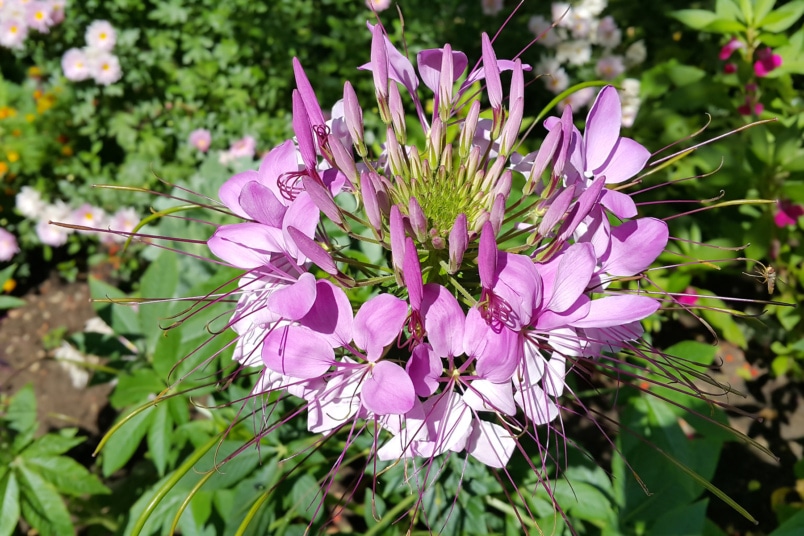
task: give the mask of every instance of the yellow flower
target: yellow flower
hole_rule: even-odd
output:
[[[28,76],[32,78],[37,78],[41,77],[43,73],[41,69],[37,66],[33,66],[28,69]]]
[[[36,115],[34,114],[29,113],[27,114],[26,114],[25,118],[27,122],[31,123],[36,119]]]
[[[6,280],[2,287],[2,290],[7,293],[11,292],[15,289],[16,285],[16,281],[14,279],[10,278]]]
[[[0,108],[0,119],[3,119],[16,116],[16,110],[10,107],[4,106]]]
[[[20,159],[20,156],[18,152],[14,151],[8,151],[6,157],[7,155],[7,158],[10,163],[14,163]]]
[[[73,151],[71,147],[67,145],[66,145],[61,148],[61,152],[63,156],[68,156],[68,157],[73,155]]]
[[[4,176],[8,171],[9,169],[8,163],[0,161],[0,177]]]

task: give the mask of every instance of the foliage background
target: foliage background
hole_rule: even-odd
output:
[[[254,1],[242,0],[87,0],[68,4],[66,20],[47,34],[31,34],[23,51],[0,50],[0,105],[16,109],[16,116],[0,120],[4,172],[0,224],[18,234],[24,251],[16,260],[20,295],[55,265],[70,277],[119,254],[85,236],[74,236],[67,247],[53,251],[36,243],[31,224],[13,211],[14,196],[22,186],[33,185],[48,198],[91,203],[112,212],[121,205],[137,206],[143,216],[170,203],[146,194],[91,188],[92,183],[179,193],[168,182],[214,198],[220,184],[234,172],[258,165],[252,160],[220,165],[216,153],[244,135],[254,135],[261,153],[290,135],[291,57],[298,57],[309,73],[321,103],[332,104],[341,96],[343,80],[352,80],[364,106],[372,102],[371,77],[354,69],[368,60],[367,9],[361,0]],[[177,386],[173,381],[210,356],[209,370],[231,370],[223,336],[201,354],[191,354],[206,338],[203,321],[191,319],[164,335],[154,320],[182,312],[181,305],[159,304],[137,310],[98,303],[98,312],[114,330],[114,335],[74,334],[69,341],[81,350],[107,358],[92,382],[117,381],[109,403],[124,424],[108,441],[97,464],[87,469],[65,456],[79,441],[73,429],[34,438],[35,398],[26,389],[1,403],[0,535],[32,527],[42,534],[168,532],[174,523],[186,534],[233,534],[242,526],[247,533],[301,534],[310,522],[317,531],[338,511],[337,493],[316,513],[316,490],[340,445],[334,440],[303,459],[293,476],[281,479],[289,452],[306,452],[310,444],[302,430],[287,426],[260,439],[261,449],[247,448],[220,471],[210,469],[253,438],[254,425],[237,401],[248,393],[253,378],[243,377],[224,390],[217,388],[227,375],[197,375]],[[614,446],[578,426],[579,447],[554,463],[555,494],[578,532],[614,534],[722,534],[724,530],[746,530],[747,522],[711,520],[713,497],[655,449],[660,448],[710,481],[724,443],[732,439],[709,421],[684,416],[674,407],[631,389],[616,393],[603,386],[589,400],[603,408],[617,407],[622,425],[651,441],[653,447],[613,428]],[[708,26],[670,13],[682,9],[710,9],[725,20],[739,22],[739,14],[773,2],[681,2],[663,2],[664,16],[646,17],[639,2],[611,1],[608,9],[631,40],[645,39],[650,56],[641,75],[643,108],[630,135],[654,151],[700,128],[711,115],[710,137],[746,124],[737,113],[747,73],[724,77],[717,54],[728,35],[742,31],[733,25]],[[798,25],[763,34],[766,44],[784,52],[786,69],[761,82],[766,109],[762,116],[781,119],[706,147],[650,181],[706,174],[726,162],[715,176],[677,184],[651,195],[648,201],[713,199],[782,198],[804,204],[801,73],[794,60],[804,52]],[[529,508],[544,531],[569,532],[522,459],[512,471],[521,490],[534,490],[507,501],[502,484],[474,465],[451,459],[424,499],[424,508],[441,534],[520,533],[516,509]],[[800,303],[804,277],[800,252],[801,218],[792,229],[773,226],[773,204],[709,210],[674,222],[673,235],[725,247],[752,246],[739,255],[772,263],[780,273],[779,302]],[[410,54],[446,43],[478,59],[480,31],[493,32],[506,17],[482,15],[480,2],[400,0],[405,26],[391,10],[382,14],[394,42],[406,40]],[[232,280],[234,274],[153,249],[134,248],[110,282],[90,281],[95,297],[203,295]],[[762,323],[706,316],[722,338],[749,352],[753,363],[793,382],[801,381],[804,352],[800,312],[771,305]],[[60,59],[66,49],[83,46],[84,29],[95,19],[108,19],[119,32],[116,50],[124,70],[123,80],[109,87],[69,82],[61,74]],[[364,479],[343,517],[357,533],[402,534],[407,524],[391,524],[411,500],[400,469],[384,472],[374,501]],[[697,265],[655,275],[671,292],[693,287],[701,294],[761,296],[762,289],[743,274],[750,266],[732,262],[718,272]],[[764,534],[787,522],[777,535],[804,525],[801,507],[804,466],[799,462],[778,489],[787,491],[774,505],[774,519],[761,527]],[[513,57],[530,39],[526,16],[537,9],[527,2],[505,30],[497,48],[498,57]],[[718,362],[709,334],[699,328],[682,328],[700,342],[673,350],[707,366]],[[165,218],[153,223],[154,234],[204,239],[209,231],[185,220]],[[650,325],[655,343],[666,349],[679,342],[680,315],[668,315]],[[187,145],[187,136],[197,127],[212,131],[212,151],[204,156]],[[534,82],[526,115],[535,116],[551,97]],[[680,252],[693,258],[724,259],[724,251],[679,245]],[[342,477],[341,486],[354,485],[357,473],[383,470],[355,464]],[[654,495],[647,496],[615,450],[621,452]],[[524,61],[536,64],[541,51],[538,45],[523,54]],[[678,424],[682,416],[696,433],[689,438]],[[175,370],[177,355],[193,355]],[[662,205],[649,207],[653,215],[664,215]],[[202,247],[186,246],[189,253],[205,254]],[[779,2],[796,10],[802,2]],[[735,305],[751,314],[759,307]],[[532,151],[541,136],[531,135]]]

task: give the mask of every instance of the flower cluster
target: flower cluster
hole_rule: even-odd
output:
[[[292,96],[294,138],[268,151],[258,168],[233,175],[219,190],[220,201],[243,222],[220,225],[208,241],[209,249],[221,260],[245,271],[234,294],[238,301],[229,325],[238,335],[233,357],[243,366],[262,370],[253,394],[279,392],[294,396],[306,410],[308,431],[326,436],[345,428],[351,439],[373,422],[375,458],[428,464],[442,454],[464,452],[491,467],[504,468],[524,435],[540,444],[539,427],[559,427],[559,414],[572,394],[565,377],[574,369],[606,360],[620,348],[634,347],[642,334],[641,321],[659,309],[660,301],[619,281],[641,275],[665,248],[669,235],[665,222],[638,215],[634,201],[618,189],[642,170],[651,155],[641,144],[620,135],[622,112],[618,93],[611,85],[601,90],[591,107],[583,134],[575,127],[572,105],[545,121],[546,137],[539,150],[526,155],[517,153],[524,106],[524,72],[531,69],[517,60],[498,60],[488,36],[483,34],[481,66],[470,70],[467,56],[449,46],[419,52],[415,65],[390,42],[380,25],[372,26],[371,62],[361,67],[372,72],[377,103],[386,134],[381,153],[373,153],[364,137],[363,111],[350,83],[328,122],[302,66],[294,60],[297,87]],[[409,133],[404,102],[414,109],[422,131]],[[434,98],[432,117],[427,115],[418,93],[426,87]],[[492,109],[481,114],[480,85]],[[505,101],[502,75],[511,80]]]
[[[61,23],[64,18],[65,0],[4,0],[0,5],[0,46],[8,48],[22,48],[31,30],[43,33],[48,33],[51,27]]]
[[[646,58],[646,49],[643,41],[635,41],[621,54],[617,53],[622,44],[622,32],[611,15],[599,18],[607,4],[607,0],[584,0],[571,6],[567,3],[553,3],[550,19],[538,14],[530,18],[529,28],[538,38],[538,44],[552,51],[552,55],[544,56],[536,68],[538,73],[544,73],[543,80],[546,88],[557,95],[570,87],[570,71],[574,78],[582,80],[597,78],[611,81],[620,78],[627,69],[641,64]],[[622,124],[627,127],[632,125],[640,105],[639,92],[639,80],[626,78],[627,86],[623,92],[622,115]],[[561,106],[570,105],[576,110],[585,106],[593,100],[594,92],[590,87],[573,93],[565,99]],[[594,74],[590,70],[590,65],[594,65]]]
[[[739,76],[740,72],[739,64],[731,60],[735,51],[741,51],[742,58],[750,67],[750,62],[753,61],[752,76],[749,81],[745,82],[743,92],[745,96],[742,104],[738,106],[737,110],[739,114],[747,116],[752,115],[760,115],[764,110],[764,106],[760,101],[760,93],[757,79],[763,78],[782,65],[782,59],[780,55],[773,53],[772,48],[766,47],[754,49],[736,37],[732,37],[721,49],[718,56],[720,60],[726,62],[723,67],[723,72],[728,75],[734,74]],[[743,72],[743,79],[750,77]]]
[[[91,23],[85,33],[86,46],[80,49],[72,48],[67,51],[62,58],[62,67],[65,77],[72,81],[81,81],[92,78],[96,83],[103,85],[109,85],[118,81],[122,76],[122,72],[118,57],[112,53],[115,45],[117,36],[115,30],[109,22],[104,20],[96,20]]]
[[[60,222],[82,228],[81,233],[93,233],[88,228],[97,229],[104,243],[125,241],[126,237],[122,234],[106,233],[101,231],[111,228],[124,233],[131,232],[140,221],[138,213],[132,208],[122,208],[113,215],[109,216],[103,209],[85,203],[75,210],[65,202],[58,199],[55,203],[47,203],[36,189],[25,185],[16,196],[16,209],[24,217],[36,222],[35,230],[38,238],[43,244],[53,247],[63,246],[75,229],[70,227],[53,225],[49,222]]]

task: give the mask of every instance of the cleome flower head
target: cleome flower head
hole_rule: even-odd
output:
[[[482,35],[482,56],[476,64],[450,46],[420,51],[413,62],[392,44],[381,25],[368,25],[371,36],[370,61],[360,68],[371,73],[379,116],[379,143],[370,143],[363,108],[348,81],[341,100],[326,115],[300,62],[293,60],[296,85],[292,98],[294,136],[265,153],[258,168],[233,175],[219,190],[221,208],[241,221],[218,226],[206,244],[220,261],[244,271],[236,290],[224,297],[237,302],[228,325],[236,334],[234,357],[241,368],[260,372],[252,394],[256,399],[289,401],[297,406],[293,416],[306,416],[307,431],[323,438],[345,431],[344,455],[333,465],[332,476],[361,432],[372,435],[369,463],[402,462],[425,482],[444,456],[465,455],[503,472],[518,451],[543,469],[549,460],[544,433],[562,436],[562,413],[583,413],[567,375],[599,366],[620,378],[640,377],[613,355],[625,347],[649,362],[640,322],[661,308],[660,294],[632,286],[665,249],[670,235],[665,221],[639,215],[636,203],[620,190],[643,170],[652,154],[643,146],[619,133],[623,111],[617,90],[609,85],[598,92],[582,130],[576,127],[571,104],[543,122],[544,141],[534,153],[520,153],[527,66],[519,59],[498,59],[490,37]],[[265,425],[269,432],[286,422],[282,419]],[[539,450],[526,452],[525,442]]]

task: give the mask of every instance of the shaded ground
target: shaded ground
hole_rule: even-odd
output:
[[[81,282],[66,284],[54,276],[24,296],[27,304],[23,307],[0,314],[0,390],[5,394],[12,394],[28,383],[32,384],[36,393],[40,430],[76,426],[92,434],[98,434],[98,415],[106,405],[111,386],[107,384],[80,388],[75,387],[67,369],[53,358],[53,352],[46,350],[44,341],[61,332],[67,335],[82,331],[86,321],[95,315],[89,299],[89,290],[87,284]]]
[[[804,450],[804,402],[801,385],[782,379],[772,379],[764,368],[762,359],[749,359],[738,349],[723,345],[720,349],[721,368],[712,372],[714,378],[747,394],[746,398],[733,397],[729,402],[752,416],[732,415],[732,425],[766,446],[778,457],[777,461],[746,445],[734,442],[727,444],[722,453],[714,483],[756,517],[761,524],[755,527],[715,497],[711,498],[708,515],[730,535],[769,534],[778,524],[771,500],[775,491],[777,500],[793,500],[778,489],[795,486],[795,478],[791,469]],[[75,388],[68,372],[45,347],[44,341],[60,330],[66,335],[82,331],[86,320],[94,316],[86,283],[82,282],[68,284],[53,277],[25,295],[26,306],[0,315],[0,392],[10,394],[31,382],[36,392],[41,430],[77,426],[90,436],[90,442],[96,442],[100,433],[98,421],[112,387],[108,384],[81,388]]]

